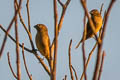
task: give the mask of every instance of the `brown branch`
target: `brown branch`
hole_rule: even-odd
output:
[[[87,80],[86,67],[85,69],[86,62],[85,49],[85,43],[84,42],[86,38],[87,29],[86,24],[86,14],[84,14],[84,22],[83,20],[84,26],[83,39],[82,47],[83,57],[83,67],[85,78],[85,80]]]
[[[104,3],[102,3],[100,10],[100,14],[102,14],[102,10],[103,10]]]
[[[23,59],[24,63],[25,69],[30,80],[32,80],[32,74],[31,76],[28,70],[25,58],[24,51],[24,43],[21,45],[23,45],[22,50]]]
[[[58,26],[58,35],[60,31],[61,30],[64,18],[66,10],[71,0],[67,0],[65,4],[62,3],[61,0],[58,0],[59,3],[62,7],[62,12]]]
[[[97,46],[98,45],[97,41],[93,48],[89,54],[85,67],[87,69],[89,63],[92,56],[93,52]],[[81,80],[83,80],[84,76],[84,70],[80,79]]]
[[[42,58],[40,58],[40,57],[35,50],[33,53],[38,60],[41,64],[45,70],[48,74],[50,76],[51,75],[50,71],[48,67],[44,62]]]
[[[54,0],[53,4],[54,6],[54,32],[55,44],[54,55],[53,68],[51,78],[51,80],[56,80],[56,70],[57,60],[57,56],[58,42],[58,19],[57,6],[57,0]]]
[[[84,70],[85,80],[87,80],[86,68],[85,64],[86,66],[86,61],[85,50],[84,41],[82,45],[83,58],[83,66]]]
[[[28,30],[26,25],[25,24],[23,19],[21,15],[21,12],[19,10],[19,15],[20,21],[27,33],[29,38],[29,40],[31,44],[32,49],[35,50],[35,48],[32,40],[32,36],[29,30]],[[17,1],[16,4],[17,5],[18,5]]]
[[[19,5],[17,10],[14,15],[14,16],[11,21],[7,29],[7,31],[4,37],[1,49],[0,50],[0,59],[1,57],[3,52],[6,42],[8,34],[9,33],[14,21],[15,21],[17,15],[20,10],[22,2],[22,0],[19,0]]]
[[[75,80],[74,79],[72,68],[71,65],[72,67],[71,60],[71,48],[72,44],[72,40],[71,38],[69,45],[68,53],[69,59],[69,68],[70,70],[71,80]]]
[[[29,6],[29,0],[27,0],[26,6],[27,10],[28,22],[28,28],[30,33],[31,33],[31,29],[30,22],[30,15],[29,11],[30,13],[29,9],[30,11]]]
[[[101,64],[99,73],[98,80],[100,80],[101,76],[103,70],[104,58],[106,54],[105,51],[103,51]]]
[[[58,36],[60,31],[61,30],[64,18],[66,11],[67,8],[71,0],[67,0],[65,4],[64,4],[59,0],[58,1],[59,3],[62,7],[62,12],[59,23],[58,24]],[[55,38],[54,37],[51,47],[51,53],[53,53],[54,47]]]
[[[10,60],[9,51],[7,54],[8,62],[10,69],[14,77],[17,79],[17,77],[12,68]]]
[[[20,61],[20,57],[19,46],[19,42],[18,29],[18,22],[17,17],[16,15],[15,24],[15,31],[16,43],[16,59],[17,71],[17,76],[18,80],[21,80],[21,72]],[[16,0],[14,2],[15,13],[17,11],[17,7],[15,3]]]
[[[72,68],[75,74],[76,80],[78,80],[77,73],[73,66],[71,65]]]
[[[9,33],[7,34],[7,32],[2,26],[1,24],[0,27],[4,33],[8,35],[9,38],[15,43],[16,43],[16,41]],[[24,47],[24,50],[29,51],[27,52],[33,53],[33,50],[27,49],[29,48]],[[19,45],[22,49],[22,46],[19,42]]]
[[[98,77],[99,70],[100,64],[101,54],[103,42],[104,37],[106,29],[106,27],[108,20],[109,15],[114,3],[115,3],[116,0],[111,0],[110,4],[109,5],[108,9],[105,16],[105,20],[103,26],[103,31],[101,37],[101,42],[102,40],[101,44],[98,44],[98,46],[97,59],[94,73],[93,80],[99,80],[97,79]]]

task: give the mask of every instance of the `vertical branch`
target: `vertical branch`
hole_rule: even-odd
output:
[[[103,51],[101,64],[99,72],[98,80],[100,80],[101,76],[103,70],[104,58],[106,54],[105,51]]]
[[[29,8],[29,0],[27,0],[26,6],[27,10],[28,20],[28,26],[29,32],[31,32],[30,19],[30,15],[29,11],[30,13]]]
[[[86,24],[86,14],[84,14],[84,19],[83,24],[84,22],[84,28],[83,37],[84,35],[83,40],[82,46],[83,58],[83,69],[84,67],[83,71],[84,69],[85,80],[87,80],[86,70],[85,66],[86,68],[85,64],[86,66],[86,62],[85,49],[85,43],[84,42],[86,38],[87,29]],[[86,2],[86,1],[85,0],[85,2]]]
[[[109,5],[108,9],[105,15],[105,19],[103,27],[103,31],[101,37],[101,42],[102,40],[101,44],[98,44],[98,46],[97,59],[94,73],[93,80],[97,80],[99,71],[100,64],[100,60],[102,48],[104,36],[105,35],[106,27],[108,21],[108,17],[112,8],[114,3],[115,3],[116,0],[111,0],[110,4]]]
[[[69,45],[68,53],[69,57],[69,66],[71,78],[71,80],[75,80],[74,79],[72,68],[71,59],[71,50],[72,40],[71,38]]]
[[[21,72],[20,61],[20,57],[19,46],[19,42],[18,29],[18,24],[17,17],[16,15],[15,24],[15,31],[16,43],[16,58],[17,70],[17,74],[18,80],[21,80]],[[15,13],[17,11],[17,7],[15,1],[14,1]]]
[[[83,58],[83,66],[84,70],[85,80],[87,80],[86,67],[86,61],[85,50],[84,41],[82,45]]]
[[[3,52],[6,42],[8,34],[12,26],[13,22],[14,22],[19,11],[21,7],[22,1],[23,0],[19,0],[19,5],[17,10],[14,15],[14,16],[11,21],[7,29],[7,31],[4,37],[2,45],[0,51],[0,59],[1,57]]]
[[[23,58],[25,69],[30,80],[32,80],[32,74],[31,76],[28,70],[25,58],[24,51],[24,42],[22,45],[22,52]]]
[[[51,80],[56,80],[56,71],[57,59],[57,55],[58,41],[58,19],[57,6],[57,0],[52,0],[54,1],[53,5],[54,3],[54,31],[55,43],[54,56],[53,69],[52,73]]]
[[[100,10],[100,14],[102,14],[102,10],[103,10],[104,3],[102,3]]]
[[[17,79],[17,77],[12,68],[10,60],[9,51],[7,54],[8,59],[8,63],[11,71],[14,77]]]

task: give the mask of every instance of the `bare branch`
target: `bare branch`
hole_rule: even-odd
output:
[[[115,3],[116,0],[111,0],[110,4],[109,5],[108,9],[105,16],[105,20],[103,25],[103,29],[101,37],[101,42],[102,40],[101,44],[98,44],[98,46],[97,59],[94,73],[93,80],[97,80],[99,71],[100,64],[101,54],[103,42],[104,37],[106,29],[107,25],[106,27],[107,24],[109,15],[114,3]]]
[[[30,11],[29,6],[29,0],[27,0],[26,6],[27,10],[28,22],[28,28],[30,33],[31,33],[31,29],[30,22],[30,15],[29,11],[30,13],[29,9]]]
[[[87,69],[89,63],[92,56],[93,52],[97,46],[98,45],[97,41],[93,48],[89,54],[85,67]],[[84,70],[80,79],[81,80],[83,80],[84,76]]]
[[[31,44],[32,49],[35,50],[35,48],[32,40],[32,36],[29,30],[28,30],[26,25],[25,24],[23,19],[21,15],[21,12],[19,10],[19,15],[20,21],[27,33]],[[16,5],[18,5],[17,1],[16,0]]]
[[[14,77],[17,79],[17,77],[12,68],[10,60],[9,51],[7,54],[8,62],[10,69]]]
[[[22,52],[23,58],[25,69],[30,80],[32,80],[32,74],[31,76],[28,70],[25,58],[24,51],[24,43],[22,44],[23,48],[22,46]]]
[[[102,14],[102,10],[103,10],[104,3],[102,3],[100,10],[100,14]]]
[[[71,60],[71,50],[72,40],[71,38],[69,45],[68,53],[69,57],[69,67],[70,71],[71,79],[74,80],[74,78],[72,69],[71,65],[72,67]]]
[[[66,10],[71,0],[67,0],[65,4],[64,4],[59,0],[57,1],[61,4],[62,8],[62,12],[58,26],[58,36],[60,31],[61,30],[64,18]]]
[[[8,32],[8,36],[15,44],[16,42],[16,41]],[[29,48],[24,47],[25,50],[31,53],[33,53],[33,50],[27,49]],[[7,34],[7,32],[2,26],[1,24],[0,27],[5,34]],[[22,46],[19,42],[19,45],[22,49]]]
[[[66,3],[67,4],[63,4],[60,0],[58,0],[59,3],[62,7],[62,12],[58,26],[58,36],[60,31],[61,30],[64,18],[66,11],[67,8],[69,3],[70,3],[71,0],[67,0]],[[51,53],[53,53],[54,47],[55,38],[54,37],[51,47]]]
[[[50,71],[48,67],[44,62],[42,58],[40,58],[40,57],[35,50],[34,53],[35,56],[42,65],[45,70],[48,74],[50,76],[51,75]]]
[[[21,73],[20,60],[20,55],[19,46],[19,42],[18,29],[18,22],[17,17],[16,15],[15,24],[15,30],[16,44],[16,60],[17,72],[17,76],[18,80],[21,80]],[[14,4],[15,12],[17,11],[17,7],[15,3],[16,0],[14,0]]]
[[[101,64],[99,73],[98,80],[100,80],[101,76],[103,70],[104,58],[106,54],[105,51],[103,51]]]
[[[9,33],[14,21],[15,21],[17,15],[20,10],[22,2],[22,0],[19,0],[19,5],[17,10],[14,15],[14,16],[11,21],[7,29],[7,31],[4,37],[1,49],[0,50],[0,59],[1,57],[3,52],[6,42],[8,34]]]
[[[57,0],[54,0],[54,4],[53,2],[54,8],[54,32],[55,44],[54,55],[53,68],[52,75],[51,76],[51,80],[56,80],[56,70],[57,60],[57,56],[58,42],[58,19],[57,6]]]
[[[83,67],[85,78],[85,80],[87,80],[86,67],[85,68],[86,63],[86,59],[85,50],[85,45],[84,40],[85,42],[87,32],[86,21],[86,14],[84,14],[84,20],[83,24],[84,22],[84,26],[83,39],[82,47],[83,57]]]

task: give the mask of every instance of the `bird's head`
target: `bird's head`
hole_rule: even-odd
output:
[[[33,27],[39,32],[46,31],[48,31],[46,26],[43,24],[38,24]]]
[[[98,10],[96,9],[94,9],[90,11],[91,16],[100,16],[100,14]]]

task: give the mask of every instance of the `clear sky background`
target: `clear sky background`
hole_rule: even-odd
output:
[[[82,58],[81,45],[76,51],[75,47],[77,43],[78,43],[82,36],[83,30],[83,16],[84,14],[83,9],[79,1],[80,0],[71,0],[71,1],[67,9],[64,19],[63,26],[59,35],[58,40],[58,52],[57,73],[57,80],[62,80],[65,75],[67,75],[67,79],[70,80],[69,66],[68,57],[68,48],[70,40],[71,39],[73,40],[71,52],[72,58],[72,64],[74,68],[75,68],[77,72],[78,77],[79,79],[81,75],[83,70],[83,62]],[[112,9],[108,21],[106,34],[104,40],[103,50],[105,50],[106,54],[105,58],[103,71],[102,73],[101,80],[116,80],[120,79],[120,62],[119,64],[120,58],[120,35],[119,37],[120,31],[120,25],[119,27],[120,21],[120,0],[117,0]],[[37,24],[44,24],[48,27],[51,43],[54,37],[54,25],[53,4],[53,0],[30,0],[30,16],[31,20],[32,38],[35,44],[35,42],[34,38],[35,38],[36,31],[33,26]],[[7,52],[10,52],[10,57],[12,66],[14,70],[15,73],[16,71],[16,58],[15,53],[16,55],[15,48],[15,44],[12,40],[8,38],[7,41],[2,57],[0,61],[0,80],[13,80],[15,79],[12,74],[9,68],[7,60]],[[30,73],[32,74],[33,80],[48,80],[49,78],[48,74],[46,73],[41,65],[35,57],[34,55],[29,53],[25,51],[26,61]],[[0,23],[6,30],[14,14],[14,6],[13,4],[14,0],[0,0]],[[103,11],[102,15],[103,17],[104,12],[108,7],[110,0],[87,0],[87,2],[88,10],[97,9],[99,10],[102,3],[104,3]],[[20,22],[19,23],[19,37],[20,43],[24,43],[26,47],[31,49],[30,42],[29,44],[28,36]],[[96,57],[96,50],[95,50],[87,70],[88,80],[91,80],[93,75]],[[88,56],[95,43],[95,39],[91,39],[87,40],[85,45],[86,51],[86,56]],[[27,0],[23,0],[22,4],[21,13],[26,25],[27,25],[26,1]],[[22,80],[28,80],[28,77],[25,71],[22,56],[21,54],[21,68]],[[3,41],[4,36],[4,32],[0,29],[0,48]],[[62,8],[58,3],[58,12],[60,18]],[[13,26],[10,32],[10,33],[14,38],[14,26]],[[22,55],[22,51],[20,48],[20,52]],[[65,0],[61,1],[65,2]]]

